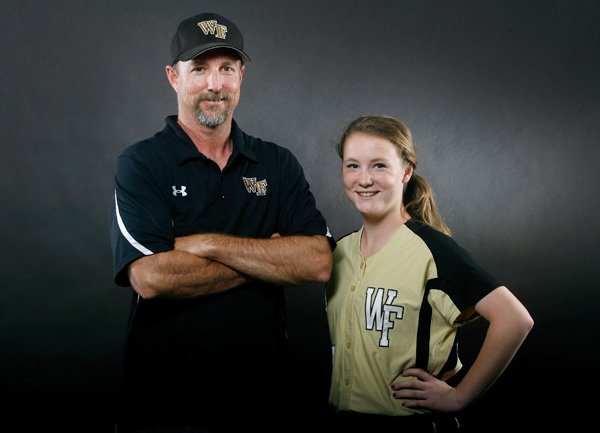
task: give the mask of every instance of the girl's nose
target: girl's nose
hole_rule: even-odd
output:
[[[367,186],[372,185],[373,181],[369,170],[364,169],[366,170],[361,170],[359,178],[359,184],[362,186]]]

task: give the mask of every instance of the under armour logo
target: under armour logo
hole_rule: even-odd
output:
[[[397,319],[402,319],[403,315],[404,307],[391,304],[398,294],[397,290],[390,289],[384,304],[383,299],[385,290],[382,288],[378,288],[373,301],[373,294],[376,288],[368,287],[366,294],[367,296],[365,305],[366,325],[368,330],[373,330],[373,328],[381,332],[381,336],[379,344],[384,347],[389,347],[389,330],[393,328],[395,323],[391,319],[391,314],[394,313]]]
[[[173,196],[177,196],[179,193],[183,197],[187,196],[186,187],[187,186],[181,186],[181,188],[179,190],[174,184],[172,187],[173,193],[172,191]]]
[[[267,183],[266,179],[261,180],[257,181],[256,177],[250,178],[242,177],[245,187],[248,193],[253,193],[258,196],[262,196],[266,195],[267,189]]]
[[[205,35],[211,34],[218,38],[222,39],[226,39],[227,27],[223,25],[218,24],[216,20],[206,20],[208,21],[203,21],[196,23],[201,29]]]

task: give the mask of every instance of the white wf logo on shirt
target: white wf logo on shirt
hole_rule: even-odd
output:
[[[389,330],[394,328],[394,322],[391,317],[391,313],[395,314],[395,319],[402,319],[403,315],[404,307],[392,304],[398,293],[397,290],[390,289],[387,294],[387,298],[384,303],[385,289],[381,288],[376,289],[372,287],[368,287],[366,292],[365,313],[366,325],[368,330],[376,330],[382,333],[379,343],[381,347],[389,347]]]

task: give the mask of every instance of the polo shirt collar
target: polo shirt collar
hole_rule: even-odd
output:
[[[178,163],[181,164],[189,160],[199,158],[207,159],[206,156],[199,152],[192,141],[189,137],[177,122],[177,115],[172,115],[165,119],[166,125],[163,131],[167,136],[174,135],[178,138],[173,141],[177,144],[172,148],[173,154]],[[256,155],[252,148],[248,144],[245,135],[234,120],[232,120],[231,136],[233,140],[233,149],[231,162],[239,155],[243,156],[254,161],[258,160]]]

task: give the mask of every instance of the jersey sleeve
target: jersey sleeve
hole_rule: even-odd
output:
[[[478,317],[474,309],[474,305],[493,290],[503,284],[477,263],[470,253],[461,246],[452,238],[431,229],[423,236],[432,252],[437,270],[437,277],[427,282],[428,291],[437,290],[445,296],[433,296],[435,307],[442,312],[453,312],[445,314],[450,323],[458,324],[472,320]],[[460,315],[462,322],[455,322]],[[448,307],[452,304],[453,308]]]
[[[126,271],[129,264],[141,257],[161,252],[172,250],[174,242],[173,227],[170,202],[164,186],[165,182],[160,176],[164,176],[164,170],[150,169],[151,164],[143,163],[135,152],[127,150],[118,158],[114,178],[114,193],[111,220],[111,243],[113,255],[113,273],[115,284],[122,286],[130,286]]]

